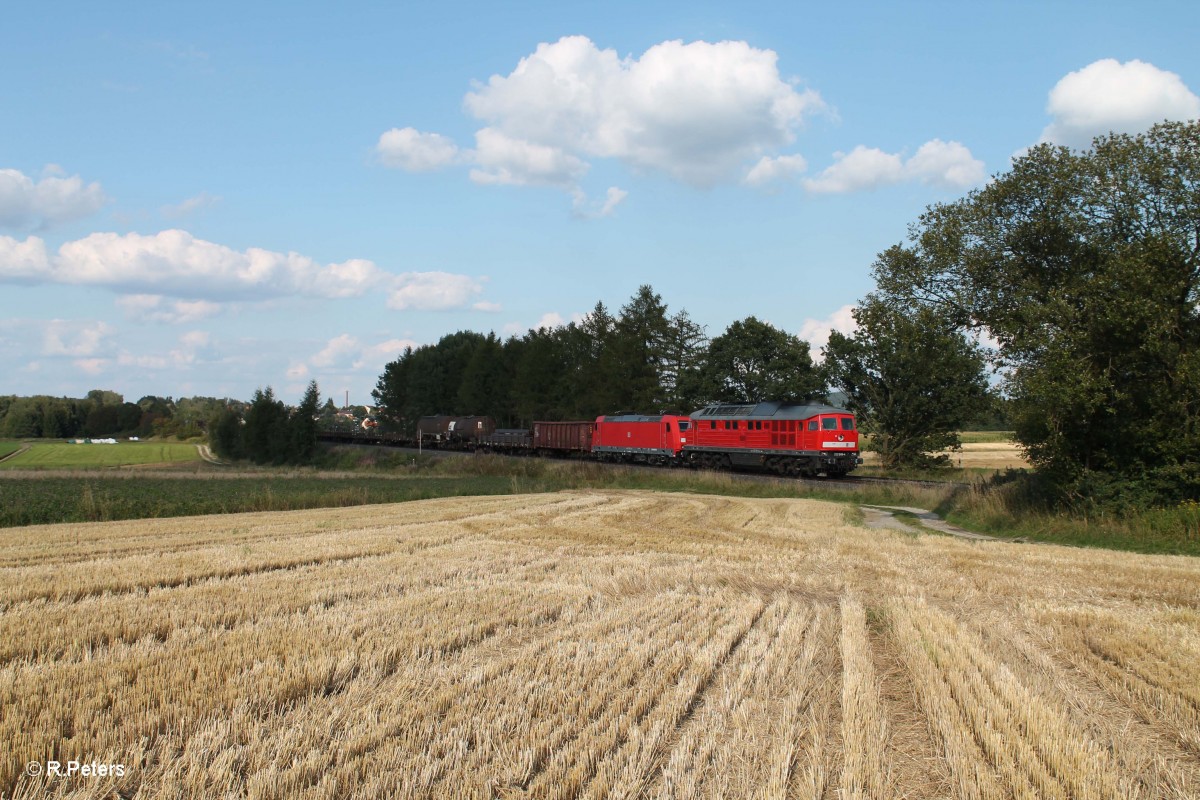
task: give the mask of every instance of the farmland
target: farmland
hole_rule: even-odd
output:
[[[19,797],[376,797],[978,797],[1196,797],[1200,781],[1200,560],[918,536],[857,527],[854,511],[825,502],[622,491],[573,491],[542,495],[443,499],[394,505],[0,530],[0,740],[9,744],[0,766],[0,792]],[[74,759],[125,766],[120,777],[27,777],[25,763]]]
[[[27,450],[0,463],[0,469],[79,469],[154,464],[198,463],[200,459],[196,445],[174,442],[121,442],[117,444],[75,444],[67,442],[36,442],[30,444]],[[6,448],[17,443],[3,442],[0,446],[0,456],[7,454]],[[17,444],[11,451],[19,449]]]

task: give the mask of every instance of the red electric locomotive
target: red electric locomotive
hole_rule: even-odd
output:
[[[692,414],[690,429],[682,446],[681,458],[688,464],[713,468],[732,467],[759,467],[784,475],[816,475],[822,472],[830,477],[843,477],[860,463],[858,436],[854,416],[845,410],[822,404],[787,404],[776,402],[764,402],[755,404],[713,404]]]
[[[592,444],[592,454],[602,460],[613,461],[639,462],[660,465],[674,463],[679,456],[691,422],[688,417],[671,415],[641,415],[630,412],[597,417],[595,424],[595,432]]]

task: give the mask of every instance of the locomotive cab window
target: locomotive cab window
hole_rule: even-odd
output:
[[[807,427],[809,431],[814,431],[818,429],[818,424],[816,420],[810,420]]]
[[[823,430],[837,430],[838,426],[838,421],[836,417],[824,417],[821,421]]]
[[[841,428],[844,430],[854,430],[854,419],[851,417],[843,417],[841,420]]]
[[[666,422],[666,432],[669,432],[668,433],[672,431],[672,427],[670,422]]]
[[[690,429],[690,423],[685,421],[679,421],[679,428],[680,432],[684,432]]]

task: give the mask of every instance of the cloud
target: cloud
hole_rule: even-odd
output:
[[[348,356],[360,350],[359,340],[349,334],[343,334],[330,340],[324,348],[310,358],[310,363],[317,367],[329,367],[348,360]]]
[[[845,193],[878,187],[899,182],[903,175],[903,161],[899,155],[887,153],[876,148],[870,148],[860,145],[848,154],[840,153],[835,154],[835,163],[823,171],[817,178],[804,180],[805,188],[814,193]]]
[[[187,216],[198,211],[215,206],[220,202],[222,198],[202,191],[196,196],[186,199],[178,204],[164,206],[159,210],[165,218],[175,219]]]
[[[1164,120],[1182,121],[1200,117],[1200,98],[1186,86],[1180,76],[1137,59],[1123,64],[1114,59],[1102,59],[1063,77],[1048,94],[1047,111],[1054,120],[1043,130],[1040,141],[1081,148],[1089,146],[1094,137],[1110,132],[1139,133]]]
[[[36,283],[41,281],[50,268],[50,264],[43,239],[32,236],[21,242],[11,237],[0,235],[0,280],[19,283]]]
[[[576,194],[593,158],[615,159],[640,172],[658,172],[693,186],[707,187],[740,179],[750,164],[793,142],[797,131],[809,117],[826,110],[818,92],[800,88],[780,75],[775,51],[755,48],[744,42],[667,41],[653,46],[637,57],[620,57],[614,49],[601,49],[585,36],[566,36],[553,43],[542,43],[507,75],[494,75],[466,95],[463,107],[484,125],[475,134],[475,150],[462,150],[446,137],[409,128],[393,129],[382,134],[376,149],[382,163],[416,172],[458,162],[471,163],[470,178],[478,184],[552,186]],[[625,195],[610,190],[602,209],[585,217],[607,216]]]
[[[585,36],[569,36],[551,44],[541,43],[534,53],[522,59],[508,76],[492,75],[487,84],[468,94],[463,102],[469,112],[510,137],[591,157],[615,158],[637,169],[662,172],[692,185],[705,186],[736,179],[746,163],[794,140],[795,131],[807,117],[824,109],[824,103],[814,90],[799,91],[779,75],[776,52],[754,48],[744,42],[667,41],[649,48],[638,58],[619,58],[614,49],[601,50]]]
[[[389,292],[388,307],[403,310],[444,310],[469,307],[484,288],[485,279],[442,272],[409,272],[395,275],[367,260],[357,259],[323,265],[303,255],[250,248],[242,252],[197,238],[183,230],[167,230],[154,235],[98,233],[62,245],[55,257],[48,257],[43,240],[32,236],[23,241],[0,235],[0,283],[63,284],[106,287],[130,295],[117,301],[131,318],[165,322],[191,322],[219,313],[215,300],[258,300],[294,296],[340,299],[360,296],[373,289]],[[474,305],[479,310],[495,310],[495,304],[480,302]],[[164,302],[164,297],[175,298],[178,302]]]
[[[475,162],[478,166],[470,171],[470,179],[479,184],[532,185],[556,186],[568,189],[575,185],[587,171],[588,165],[580,159],[556,147],[513,138],[496,129],[484,128],[476,132]]]
[[[125,296],[117,299],[116,303],[125,313],[126,317],[132,321],[177,324],[189,323],[212,317],[221,313],[222,305],[204,300],[168,300],[160,295],[137,294]]]
[[[394,128],[381,135],[376,147],[376,152],[381,162],[386,166],[416,172],[431,171],[457,162],[460,157],[459,149],[452,140],[439,134],[421,132],[411,127],[400,129]]]
[[[982,182],[986,176],[983,163],[973,157],[968,148],[960,143],[934,139],[922,145],[912,157],[905,161],[900,154],[894,154],[860,145],[849,153],[836,153],[834,163],[825,169],[815,178],[803,180],[803,184],[808,191],[818,194],[846,193],[874,189],[908,180],[913,180],[943,188],[962,189]]]
[[[92,356],[107,349],[109,337],[114,333],[114,329],[105,322],[82,322],[57,319],[45,323],[43,331],[42,355],[49,356],[83,357]]]
[[[905,163],[904,169],[905,177],[942,188],[961,189],[982,183],[987,178],[983,162],[973,157],[969,149],[958,142],[944,142],[939,139],[933,139],[920,147],[914,156]]]
[[[396,277],[395,284],[389,296],[388,307],[397,310],[413,310],[438,311],[466,307],[476,295],[482,294],[484,287],[482,280],[463,275],[433,271],[404,273]]]
[[[782,180],[790,180],[807,169],[807,162],[801,155],[788,155],[777,157],[763,156],[755,166],[749,170],[742,182],[747,185],[754,186],[762,186]]]
[[[288,379],[299,379],[309,374],[309,365],[329,373],[340,373],[366,371],[378,372],[389,362],[395,360],[407,347],[416,348],[420,344],[410,339],[389,339],[373,345],[367,345],[353,335],[344,333],[328,341],[324,348],[311,356],[306,363],[293,363],[286,372]]]
[[[594,219],[610,216],[615,210],[628,196],[628,192],[614,186],[607,190],[604,201],[600,204],[590,201],[582,189],[575,189],[572,193],[572,211],[575,216],[586,219]]]
[[[61,168],[50,164],[46,176],[36,182],[16,169],[0,169],[0,227],[15,229],[45,229],[93,214],[109,202],[99,183],[85,184],[79,176],[64,177],[60,175]]]
[[[368,369],[376,372],[380,370],[388,363],[397,359],[406,348],[415,349],[421,345],[412,339],[390,339],[374,345],[364,346],[360,352],[358,359],[352,365],[355,370]]]
[[[78,359],[73,362],[74,366],[84,373],[93,376],[103,373],[108,367],[110,360],[108,359],[92,358],[94,359]]]
[[[817,319],[809,318],[802,324],[798,337],[810,343],[810,350],[815,361],[822,361],[824,356],[820,351],[827,345],[831,331],[836,331],[845,335],[851,335],[857,329],[857,325],[853,317],[854,305],[844,305],[825,319]]]
[[[119,366],[132,367],[145,370],[161,370],[173,367],[178,370],[185,370],[196,363],[202,351],[206,350],[210,347],[211,336],[208,332],[196,330],[184,333],[178,338],[177,345],[166,353],[152,353],[136,354],[124,349],[117,357],[116,362]]]

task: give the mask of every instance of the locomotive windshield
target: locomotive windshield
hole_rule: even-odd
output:
[[[854,430],[854,418],[850,417],[843,417],[841,420],[841,426],[843,430]]]
[[[838,421],[836,417],[824,417],[821,421],[823,430],[838,430]]]
[[[679,423],[679,430],[682,432],[687,431],[690,427],[690,423],[686,421],[680,420]]]

